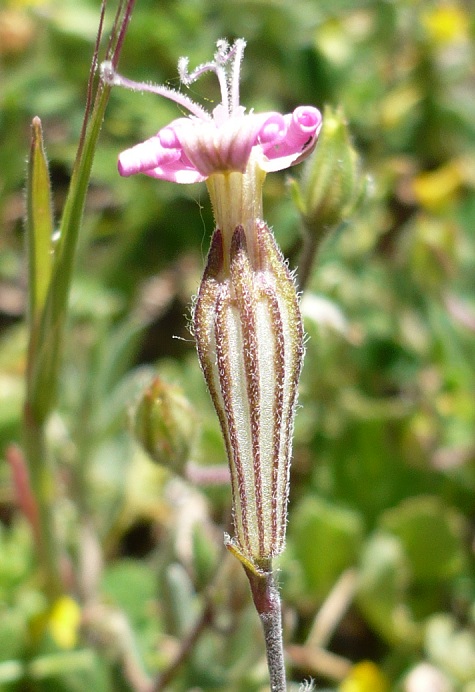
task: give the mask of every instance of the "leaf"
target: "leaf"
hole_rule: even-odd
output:
[[[37,334],[34,352],[30,355],[29,372],[29,393],[28,398],[31,410],[38,424],[42,422],[48,417],[56,398],[61,351],[77,244],[96,146],[110,92],[110,86],[101,86],[97,94],[95,104],[84,138],[80,143],[61,223],[52,272]]]
[[[403,550],[400,540],[393,536],[380,532],[376,532],[367,539],[361,557],[358,592],[358,604],[371,626],[389,642],[393,644],[410,641],[418,642],[420,637],[419,632],[410,610],[405,603],[409,582],[409,571],[408,562]]]
[[[136,560],[125,559],[117,562],[106,570],[103,576],[101,584],[101,590],[114,607],[120,607],[136,626],[148,620],[150,611],[150,603],[156,598],[156,577],[150,568]]]
[[[463,519],[455,510],[444,506],[439,498],[430,496],[420,496],[407,499],[395,508],[389,510],[382,516],[381,524],[383,528],[399,538],[408,559],[413,578],[420,582],[437,582],[444,581],[456,575],[463,566]]]
[[[26,222],[29,280],[29,308],[31,326],[33,330],[46,298],[51,276],[53,256],[53,221],[50,182],[48,164],[44,147],[41,120],[36,116],[32,122],[32,139],[28,167],[27,190],[27,213]]]
[[[344,569],[354,564],[362,540],[363,528],[361,517],[358,513],[314,497],[307,497],[298,506],[294,512],[290,524],[290,535],[293,542],[295,555],[301,563],[307,588],[312,597],[323,598]]]

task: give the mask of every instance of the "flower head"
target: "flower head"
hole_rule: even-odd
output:
[[[285,169],[306,157],[314,148],[321,126],[321,114],[315,107],[303,106],[284,116],[277,112],[247,113],[239,101],[239,76],[245,41],[237,40],[232,46],[219,40],[213,61],[203,64],[189,74],[187,59],[179,60],[179,76],[186,87],[207,71],[215,72],[220,83],[221,101],[211,114],[183,94],[164,87],[132,82],[116,74],[109,62],[102,65],[102,76],[108,83],[156,93],[173,100],[190,111],[190,116],[176,119],[150,139],[123,152],[119,157],[119,172],[125,176],[141,172],[156,178],[182,183],[206,181],[216,222],[207,263],[193,312],[193,329],[200,363],[221,425],[231,473],[235,538],[226,540],[228,546],[254,574],[268,572],[273,557],[284,549],[292,436],[298,383],[303,357],[303,328],[294,281],[270,230],[262,219],[262,187],[267,172]]]
[[[262,170],[267,172],[285,169],[305,157],[314,147],[321,124],[321,114],[316,108],[309,106],[298,107],[291,114],[283,115],[277,112],[247,113],[239,101],[239,89],[240,67],[246,42],[240,38],[231,46],[225,41],[218,41],[213,61],[201,65],[189,74],[187,58],[180,59],[178,69],[181,82],[187,87],[205,72],[212,71],[218,76],[222,101],[211,114],[183,94],[164,86],[133,82],[115,73],[110,63],[103,63],[101,70],[103,79],[110,84],[122,86],[135,90],[148,91],[162,95],[190,111],[190,116],[178,118],[147,140],[121,153],[119,160],[119,173],[125,177],[140,172],[156,178],[179,183],[192,183],[206,180],[212,173],[237,171],[244,173],[252,153],[256,157]]]

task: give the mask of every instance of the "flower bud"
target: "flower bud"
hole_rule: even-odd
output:
[[[325,107],[323,122],[318,145],[314,153],[306,162],[302,182],[292,181],[292,192],[297,205],[304,219],[307,230],[321,232],[322,228],[335,226],[350,214],[364,191],[363,181],[360,172],[360,162],[356,151],[351,144],[348,128],[342,110]]]
[[[157,376],[143,394],[134,415],[134,435],[154,461],[172,469],[176,473],[181,474],[189,458],[191,448],[195,438],[197,423],[195,412],[180,388],[167,383]]]
[[[230,244],[223,242],[223,234],[219,229],[215,231],[193,315],[193,326],[200,362],[223,432],[231,473],[235,538],[228,540],[228,548],[255,571],[266,571],[272,557],[282,552],[285,543],[288,491],[293,425],[299,378],[303,355],[303,329],[294,282],[270,231],[264,222],[256,220],[254,226],[254,246],[251,255],[243,227],[236,226]],[[228,246],[229,257],[224,257]]]

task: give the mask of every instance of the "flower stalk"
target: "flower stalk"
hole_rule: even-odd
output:
[[[272,571],[262,574],[258,574],[245,568],[249,581],[254,604],[262,624],[266,648],[267,661],[270,679],[270,686],[271,692],[285,692],[287,688],[283,645],[281,604],[280,595]]]
[[[318,149],[313,157],[305,162],[302,180],[291,180],[291,192],[296,205],[301,213],[303,240],[300,256],[298,278],[300,291],[304,289],[309,282],[316,255],[324,239],[352,214],[367,192],[368,180],[361,174],[361,161],[352,143],[348,126],[342,109],[326,106],[324,113],[323,125],[320,133]]]

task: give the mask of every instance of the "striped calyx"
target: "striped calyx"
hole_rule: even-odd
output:
[[[284,549],[293,426],[299,377],[303,358],[303,329],[294,282],[271,231],[263,221],[256,220],[252,229],[238,225],[232,234],[230,243],[225,241],[221,230],[215,230],[193,316],[193,326],[200,363],[222,428],[231,472],[235,537],[228,540],[228,547],[249,567],[258,572],[267,571],[273,556],[278,555]],[[249,234],[253,243],[252,254],[248,249]]]

